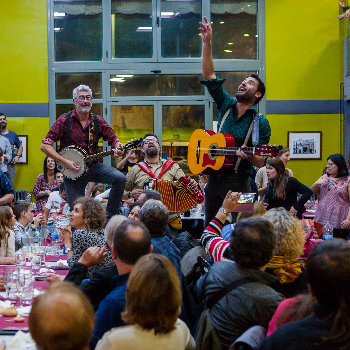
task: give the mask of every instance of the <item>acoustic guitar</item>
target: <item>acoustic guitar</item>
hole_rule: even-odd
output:
[[[69,160],[74,161],[80,168],[79,172],[75,172],[69,169],[63,164],[59,162],[57,168],[62,172],[65,177],[75,180],[81,177],[87,172],[92,161],[114,154],[114,148],[108,151],[97,153],[98,154],[89,155],[85,150],[78,146],[71,145],[71,146],[66,147],[59,153],[63,158]],[[123,150],[126,151],[139,147],[142,143],[142,138],[135,140],[130,142],[123,146]]]
[[[189,141],[188,150],[188,164],[190,171],[194,174],[198,174],[202,173],[206,174],[210,174],[213,170],[228,169],[232,167],[236,156],[236,151],[240,149],[240,147],[235,147],[235,139],[231,134],[225,133],[216,133],[210,130],[197,129],[193,133]],[[276,157],[283,146],[262,145],[262,146],[244,148],[244,153],[251,155],[256,155],[264,157]]]

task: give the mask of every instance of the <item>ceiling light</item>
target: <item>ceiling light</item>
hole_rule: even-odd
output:
[[[138,27],[136,31],[139,32],[150,32],[152,31],[152,27]]]
[[[244,34],[244,36],[249,37],[249,34]]]
[[[133,75],[116,75],[116,77],[121,78],[127,78],[135,76]]]
[[[161,12],[161,16],[173,16],[174,14],[174,12]]]
[[[54,28],[54,31],[57,32],[61,30],[61,28]]]
[[[123,78],[111,78],[110,81],[117,82],[125,82],[125,79]]]
[[[66,14],[65,13],[55,12],[54,13],[54,17],[64,17]]]
[[[228,42],[228,45],[232,45],[234,44],[230,42],[229,44]]]
[[[222,21],[221,20],[220,24],[224,24],[226,22]]]
[[[231,53],[233,51],[231,50],[224,50],[224,52],[228,52]]]

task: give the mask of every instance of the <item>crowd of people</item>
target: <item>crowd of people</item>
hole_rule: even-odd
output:
[[[93,91],[84,84],[73,90],[74,110],[60,116],[42,141],[41,150],[46,154],[43,171],[37,178],[33,191],[36,207],[27,202],[18,202],[11,207],[7,205],[14,197],[8,169],[0,169],[0,264],[14,264],[15,250],[21,247],[23,237],[47,237],[50,226],[57,222],[60,240],[65,246],[70,269],[67,276],[49,275],[50,286],[45,293],[35,298],[29,318],[29,330],[39,349],[51,350],[164,349],[240,350],[245,349],[349,349],[350,309],[350,246],[347,240],[350,227],[350,179],[345,159],[339,154],[329,155],[325,172],[310,188],[299,182],[287,166],[291,150],[283,148],[277,157],[266,160],[258,156],[245,154],[245,148],[257,144],[268,144],[272,132],[267,119],[257,113],[257,105],[265,93],[265,86],[257,74],[253,73],[241,83],[234,99],[222,87],[224,81],[216,76],[211,55],[211,26],[205,17],[200,29],[203,45],[202,62],[204,82],[219,111],[219,131],[233,135],[239,148],[231,169],[200,176],[199,180],[190,179],[190,187],[205,194],[205,228],[199,240],[182,230],[179,213],[169,212],[159,191],[144,188],[151,178],[176,181],[186,174],[174,160],[161,158],[161,147],[157,135],[149,133],[143,136],[141,148],[143,158],[129,150],[115,169],[95,160],[85,170],[83,163],[67,158],[64,152],[59,153],[51,146],[59,140],[61,151],[74,144],[92,155],[98,151],[98,141],[100,136],[113,147],[114,156],[120,159],[123,152],[121,143],[104,119],[91,113]],[[312,195],[320,195],[314,220],[322,227],[328,220],[334,229],[334,239],[315,244],[309,255],[305,256],[306,235],[301,220],[305,211],[305,204]],[[256,197],[260,198],[250,213],[236,212],[241,195],[250,191],[256,183]],[[2,136],[2,164],[9,163],[8,142],[17,153],[12,153],[12,166],[17,162],[23,150],[15,139],[5,142]],[[6,117],[0,114],[1,134],[8,135]],[[255,177],[251,177],[253,166],[258,170]],[[100,184],[107,184],[110,188],[104,191]],[[85,174],[74,176],[83,170]]]

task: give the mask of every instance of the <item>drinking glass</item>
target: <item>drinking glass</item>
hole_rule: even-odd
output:
[[[18,297],[17,278],[18,276],[16,271],[14,271],[9,277],[7,282],[9,290],[8,296],[8,300],[10,300],[14,305],[16,302]]]
[[[29,252],[30,250],[29,241],[29,237],[22,237],[22,249],[21,249],[23,253]]]
[[[12,266],[13,267],[5,267],[3,274],[3,281],[6,292],[6,299],[10,298],[9,297],[10,281],[11,276],[16,272],[16,267]]]
[[[35,269],[40,269],[41,265],[41,256],[37,254],[34,252],[31,256],[31,260],[32,268]]]
[[[24,285],[22,291],[22,295],[21,299],[20,306],[24,306],[31,305],[34,298],[34,282],[33,280],[29,282],[31,283],[25,284]]]
[[[16,253],[15,261],[16,265],[25,265],[26,263],[26,253]]]

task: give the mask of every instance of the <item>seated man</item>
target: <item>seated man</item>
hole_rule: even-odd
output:
[[[104,333],[115,327],[124,326],[125,324],[121,318],[121,313],[124,309],[126,303],[125,296],[128,278],[133,266],[141,256],[148,254],[152,252],[151,240],[151,236],[145,225],[138,221],[132,220],[125,220],[116,230],[113,239],[112,252],[112,256],[117,267],[119,275],[113,277],[112,284],[112,290],[100,304],[95,316],[96,322],[92,338],[90,344],[90,349],[94,349],[97,343],[102,337]]]
[[[56,181],[57,185],[58,186],[51,191],[51,192],[55,191],[59,191],[59,187],[62,182],[63,184],[64,179],[63,174],[62,172],[58,171],[55,176]]]
[[[22,246],[22,237],[32,237],[39,238],[39,233],[38,228],[41,224],[41,233],[40,231],[42,237],[47,237],[48,232],[46,226],[46,222],[42,214],[37,215],[33,221],[33,214],[31,208],[30,202],[18,202],[13,207],[13,212],[16,218],[16,222],[14,226],[16,245],[17,249]]]
[[[56,220],[58,225],[67,228],[69,224],[69,214],[70,212],[64,183],[62,182],[59,186],[59,192],[55,191],[51,192],[46,203],[44,207],[44,214],[45,222],[49,224]]]
[[[348,242],[340,239],[335,239],[322,242],[315,245],[308,257],[306,266],[310,292],[317,301],[314,307],[314,314],[300,321],[289,323],[277,329],[272,335],[265,339],[260,348],[262,350],[282,349],[287,350],[314,350],[318,349],[322,350],[345,349],[349,349],[349,334],[348,330],[350,326],[349,317],[350,302],[349,298],[350,282],[350,246]]]
[[[283,300],[283,296],[272,289],[269,285],[277,280],[277,278],[265,272],[266,266],[272,257],[277,240],[273,226],[267,219],[260,217],[254,217],[240,221],[235,227],[235,235],[231,237],[230,247],[234,261],[221,261],[215,262],[206,275],[196,283],[210,310],[210,318],[220,340],[224,350],[228,349],[236,339],[252,326],[259,325],[267,328],[268,324],[274,313],[279,303]],[[235,281],[242,284],[231,290],[223,290]]]
[[[14,191],[12,186],[9,180],[2,170],[0,168],[0,205],[4,205],[10,203],[14,198]]]
[[[154,199],[157,200],[162,201],[162,197],[160,193],[158,191],[152,190],[143,190],[138,198],[138,201],[144,203],[148,200],[150,199]]]
[[[53,350],[87,350],[94,324],[94,313],[91,304],[81,291],[70,283],[60,283],[48,287],[44,294],[37,296],[34,300],[29,319],[29,331],[36,344],[38,349]]]

